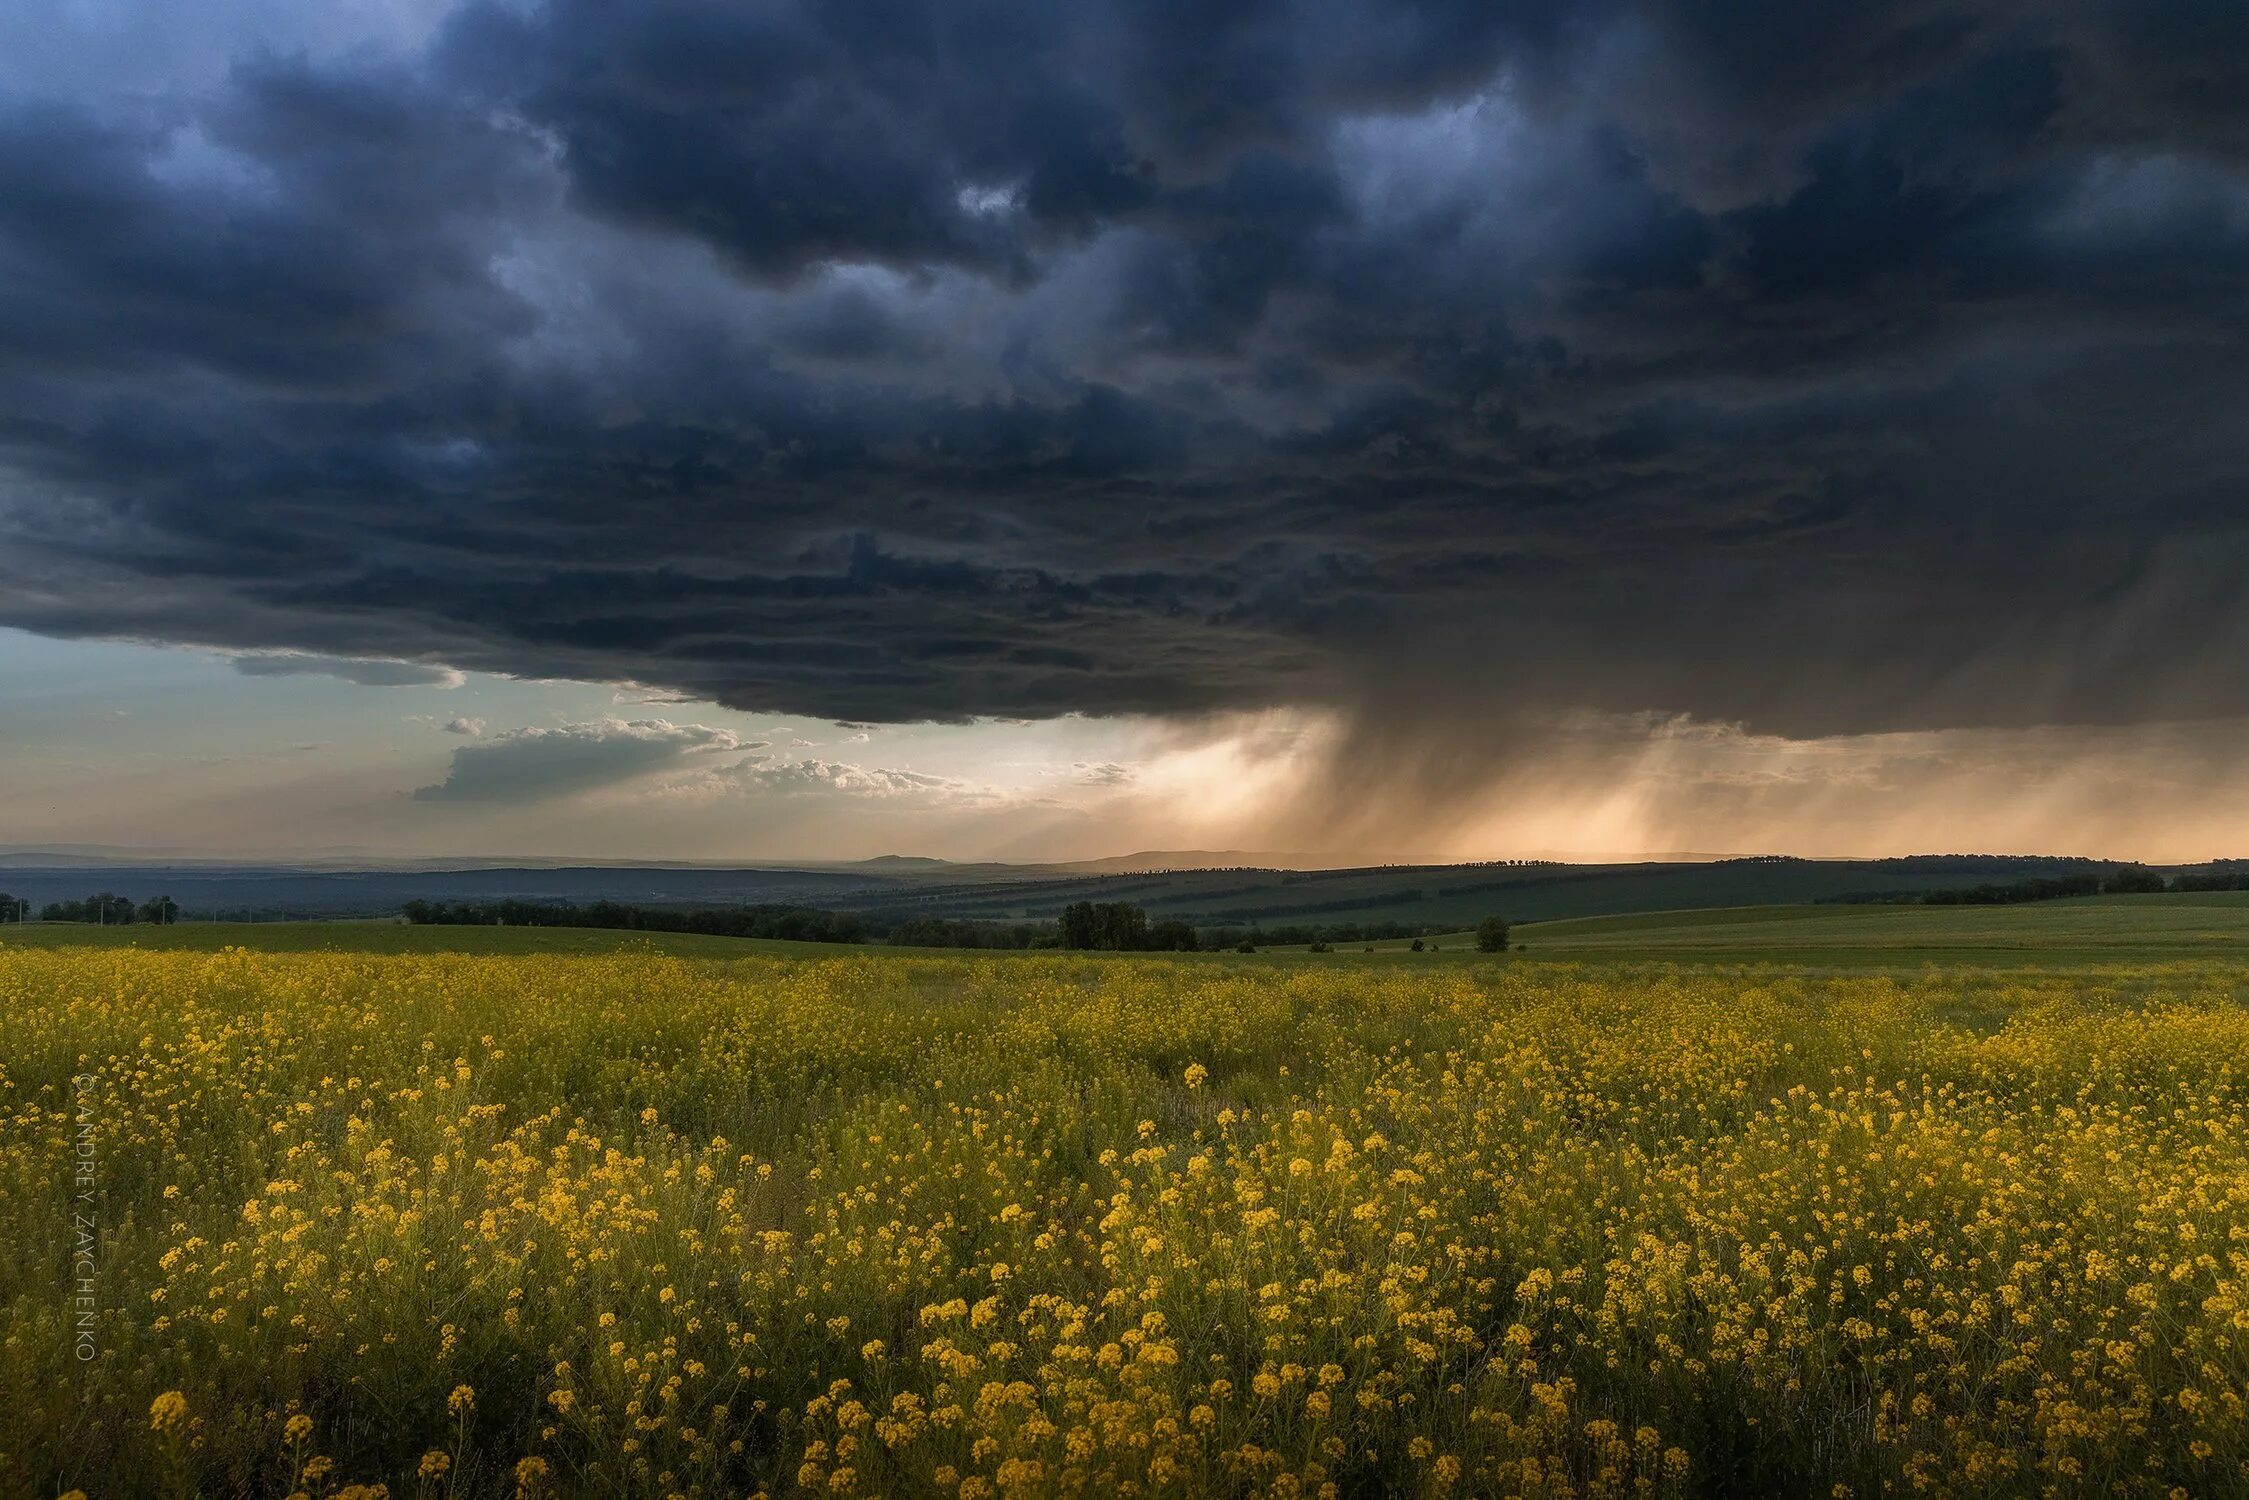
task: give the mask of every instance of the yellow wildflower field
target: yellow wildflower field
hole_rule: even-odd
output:
[[[0,948],[0,1493],[11,1495],[1043,1495],[2219,1495],[2249,1493],[2249,1025],[2239,968],[1820,978],[1781,971],[1510,964],[1394,970],[1028,957],[698,961],[659,957],[194,953]]]

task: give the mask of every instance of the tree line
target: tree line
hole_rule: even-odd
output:
[[[606,928],[831,943],[966,948],[1024,948],[1054,945],[1050,933],[1033,924],[1004,924],[853,913],[787,904],[757,904],[712,908],[649,906],[607,901],[582,903],[514,901],[440,903],[414,899],[401,908],[409,922],[419,925],[459,925]]]
[[[2204,871],[2184,872],[2172,878],[2168,889],[2185,892],[2236,891],[2249,890],[2249,862],[2235,861],[2219,861]]]
[[[1413,939],[1418,952],[1421,939],[1444,928],[1395,922],[1294,925],[1273,928],[1224,926],[1199,928],[1179,918],[1150,919],[1144,909],[1128,903],[1080,901],[1064,908],[1057,921],[1057,945],[1066,949],[1100,951],[1192,952],[1199,951],[1254,951],[1263,947],[1303,946],[1318,951],[1331,951],[1335,944]],[[1497,916],[1485,919],[1477,931],[1477,947],[1482,951],[1504,951],[1508,944],[1506,922]]]
[[[1388,922],[1266,928],[1197,927],[1179,918],[1151,919],[1144,908],[1123,902],[1078,902],[1064,908],[1055,922],[995,922],[875,913],[843,912],[795,905],[763,904],[713,908],[662,907],[605,901],[591,903],[504,901],[445,903],[415,899],[401,910],[416,925],[459,925],[605,928],[834,943],[970,949],[1045,949],[1130,952],[1254,951],[1266,947],[1331,945],[1420,937],[1442,929]],[[1505,923],[1499,922],[1500,944],[1504,946]]]
[[[170,925],[179,919],[180,907],[167,896],[159,896],[137,903],[131,898],[108,892],[101,892],[81,900],[46,903],[37,909],[36,920],[48,922],[77,922],[102,925],[130,925],[136,923]],[[0,892],[0,922],[33,920],[31,902]]]
[[[2116,865],[2084,873],[1980,884],[1970,887],[1870,893],[1830,898],[1838,904],[1898,904],[1986,906],[2016,904],[2077,897],[2125,894],[2155,894],[2167,891],[2249,889],[2249,868],[2205,874],[2182,874],[2167,880],[2161,873],[2138,865]]]

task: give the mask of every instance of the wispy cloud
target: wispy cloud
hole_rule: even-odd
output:
[[[434,686],[444,688],[458,687],[466,680],[463,673],[448,666],[396,659],[348,657],[305,653],[258,653],[233,656],[230,661],[237,672],[251,677],[326,676],[369,687]]]
[[[1002,801],[992,790],[963,780],[893,767],[868,766],[809,758],[791,760],[754,753],[723,766],[712,767],[662,785],[658,790],[668,794],[726,798],[827,797],[953,805]]]

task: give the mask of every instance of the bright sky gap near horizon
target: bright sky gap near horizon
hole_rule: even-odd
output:
[[[437,0],[171,9],[112,0],[0,12],[0,846],[106,846],[218,854],[529,855],[632,859],[1077,858],[1180,847],[1368,858],[2006,851],[2185,861],[2249,852],[2249,7],[2097,0],[1728,7],[1295,1],[1202,7]]]

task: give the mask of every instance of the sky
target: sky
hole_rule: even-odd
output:
[[[2249,8],[2190,0],[1874,0],[1860,5],[1271,0],[1215,5],[985,0],[356,0],[68,1],[0,10],[0,843],[638,858],[1080,858],[1156,847],[1443,858],[1643,852],[2058,852],[2169,860],[2249,853]]]

